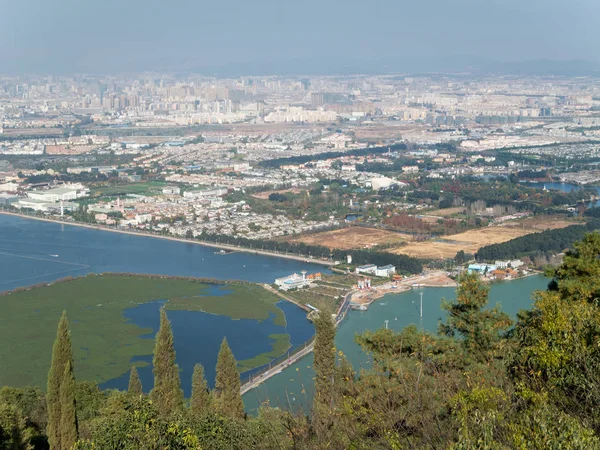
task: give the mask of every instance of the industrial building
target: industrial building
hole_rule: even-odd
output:
[[[47,190],[37,191],[29,191],[27,194],[30,199],[48,202],[55,202],[73,200],[77,198],[86,196],[90,193],[85,189],[81,189],[75,186],[64,186]]]

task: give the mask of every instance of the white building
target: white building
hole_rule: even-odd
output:
[[[377,267],[375,271],[375,275],[379,277],[388,277],[392,275],[396,272],[395,266],[391,265],[387,265],[385,266]]]
[[[503,269],[510,267],[514,269],[519,267],[523,265],[525,263],[519,259],[514,259],[516,260],[506,261],[495,261],[495,264],[498,268]]]
[[[355,269],[355,272],[358,274],[362,273],[371,274],[375,274],[378,267],[374,264],[368,264],[366,265],[360,266]]]
[[[37,200],[48,202],[54,202],[72,200],[77,198],[77,189],[73,188],[65,187],[59,187],[57,188],[51,189],[43,191],[32,191],[27,193],[28,197],[32,199]]]
[[[394,184],[396,184],[396,181],[390,178],[386,177],[380,177],[378,178],[374,178],[370,180],[370,183],[373,190],[378,190],[382,188],[387,188]]]
[[[301,288],[309,285],[310,281],[306,279],[306,270],[301,272],[302,275],[295,273],[286,277],[279,278],[275,280],[275,284],[282,290],[286,291],[292,289]]]

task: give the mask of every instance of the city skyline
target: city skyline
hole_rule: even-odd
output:
[[[600,30],[594,26],[594,18],[600,14],[600,5],[592,0],[560,1],[490,1],[483,4],[470,0],[449,3],[437,0],[426,5],[398,2],[380,1],[369,4],[353,1],[343,3],[309,1],[298,4],[263,1],[258,3],[200,4],[185,0],[165,4],[153,0],[145,1],[87,3],[65,0],[53,4],[33,0],[6,4],[0,19],[0,35],[4,44],[0,49],[0,73],[72,73],[83,72],[106,73],[148,71],[187,71],[223,76],[242,74],[251,75],[303,73],[335,74],[340,73],[379,73],[425,71],[511,71],[503,63],[516,62],[514,71],[522,70],[523,62],[533,60],[564,61],[553,65],[545,62],[533,64],[533,71],[559,72],[577,65],[575,73],[598,70],[599,57],[593,45],[600,40]]]

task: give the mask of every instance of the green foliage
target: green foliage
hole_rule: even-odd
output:
[[[47,434],[49,443],[51,448],[59,450],[63,448],[61,427],[62,425],[62,409],[61,392],[65,374],[67,368],[72,371],[73,359],[70,334],[68,327],[68,321],[66,311],[63,311],[58,327],[57,336],[53,348],[51,365],[48,377],[47,394],[48,422]]]
[[[509,316],[501,311],[499,305],[491,309],[486,309],[489,289],[480,279],[478,275],[473,273],[461,276],[457,291],[457,297],[455,301],[442,303],[442,308],[448,312],[447,322],[439,325],[440,334],[452,337],[456,335],[461,336],[461,342],[466,350],[468,356],[482,362],[487,361],[494,357],[503,332],[507,331],[511,324]]]
[[[223,339],[217,360],[214,397],[214,404],[215,410],[227,417],[238,419],[244,417],[244,407],[240,391],[241,383],[236,361],[225,337]]]
[[[600,235],[595,233],[590,235],[564,258],[564,263],[554,272],[555,276],[551,291],[538,293],[533,309],[520,315],[515,331],[517,346],[511,361],[511,373],[516,381],[535,393],[547,394],[549,401],[559,410],[589,422],[597,433],[600,428],[600,348],[600,309],[598,303],[598,275],[600,268],[597,257],[600,253]]]
[[[76,392],[75,379],[73,371],[72,361],[68,360],[65,366],[62,380],[60,388],[60,409],[61,413],[60,420],[60,444],[62,449],[71,449],[78,439],[78,425],[76,411]]]
[[[130,376],[128,386],[128,392],[133,395],[140,395],[143,393],[141,380],[140,380],[136,366],[132,366],[130,373]]]
[[[475,256],[478,261],[489,261],[510,259],[525,256],[529,256],[538,253],[559,253],[568,248],[572,247],[575,242],[584,238],[587,232],[600,228],[600,221],[596,220],[592,220],[584,225],[572,225],[564,228],[549,230],[524,236],[499,244],[493,244],[480,248]]]
[[[178,449],[176,450],[200,449],[199,440],[191,427],[182,421],[166,418],[157,405],[144,396],[129,397],[122,397],[110,414],[104,414],[100,417],[93,420],[90,426],[91,432],[91,438],[77,442],[75,449],[82,450],[92,449],[149,450]]]
[[[183,393],[180,386],[179,369],[176,363],[176,358],[172,331],[170,322],[167,317],[165,309],[161,307],[160,316],[160,325],[159,330],[156,336],[156,340],[153,361],[154,387],[150,395],[161,414],[168,416],[180,410],[183,405]]]
[[[331,420],[331,412],[334,405],[335,358],[336,357],[335,338],[335,325],[331,315],[326,309],[319,312],[314,321],[316,334],[315,338],[314,349],[315,393],[313,404],[313,424],[318,434],[322,434],[332,425]]]
[[[198,418],[208,413],[209,411],[211,400],[207,381],[204,376],[204,367],[200,364],[195,364],[192,379],[192,391],[189,409],[193,417]]]
[[[27,450],[32,448],[31,441],[34,434],[35,430],[28,426],[27,420],[17,407],[4,403],[0,403],[0,449],[13,450]]]

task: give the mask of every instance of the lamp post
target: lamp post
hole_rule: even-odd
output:
[[[420,318],[424,317],[423,316],[423,292],[420,292]]]

